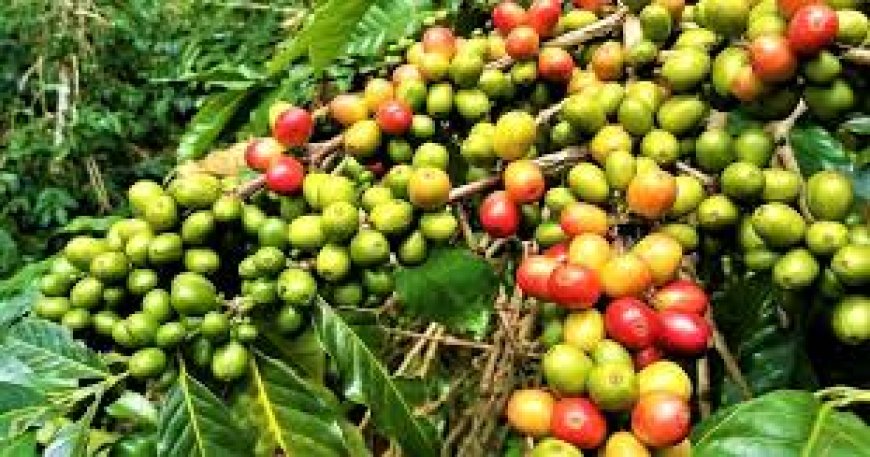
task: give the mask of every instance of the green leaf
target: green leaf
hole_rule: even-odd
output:
[[[839,169],[848,168],[851,164],[845,150],[840,142],[821,126],[802,123],[792,128],[789,139],[802,172],[805,176],[809,176],[819,171],[830,169]]]
[[[88,428],[79,423],[73,423],[64,426],[57,434],[52,441],[46,448],[44,452],[44,457],[85,457],[87,448]]]
[[[61,378],[50,376],[37,376],[32,369],[9,353],[0,353],[0,367],[4,367],[0,372],[0,382],[15,384],[34,388],[40,391],[48,393],[62,393],[76,388],[78,385],[77,379]]]
[[[479,337],[485,334],[492,314],[494,301],[498,291],[499,283],[498,277],[493,267],[485,260],[464,249],[453,248],[435,251],[431,254],[425,263],[417,267],[400,269],[396,275],[396,291],[408,315],[441,323],[454,332],[470,332]]]
[[[101,390],[86,412],[77,422],[65,426],[57,433],[52,442],[45,448],[44,457],[87,457],[91,431],[91,425],[98,410],[105,390]]]
[[[165,399],[161,411],[158,430],[158,455],[165,457],[218,457],[250,455],[254,445],[252,438],[236,421],[226,406],[205,386],[189,375],[183,363],[181,363],[177,380]]]
[[[274,103],[280,100],[296,105],[303,105],[309,103],[314,96],[320,80],[314,77],[311,67],[303,64],[297,64],[290,68],[277,87],[268,93],[251,112],[249,122],[241,128],[240,134],[261,136],[269,132],[269,110]]]
[[[0,331],[26,314],[37,294],[38,278],[44,274],[50,268],[51,260],[47,259],[42,261],[29,264],[19,270],[11,277],[0,282]]]
[[[35,375],[63,379],[96,379],[107,378],[111,373],[97,354],[80,342],[74,340],[68,329],[50,322],[32,318],[27,318],[10,328],[5,337],[2,349],[12,354],[31,369]]]
[[[0,330],[1,330],[11,325],[25,315],[30,309],[33,302],[38,296],[38,292],[33,288],[10,297],[4,298],[0,298]]]
[[[10,232],[3,227],[0,227],[0,275],[4,275],[11,272],[19,263],[21,259],[21,256],[18,245]]]
[[[841,128],[851,133],[861,135],[870,135],[870,116],[863,115],[852,118],[842,124],[841,123]]]
[[[123,217],[114,215],[104,217],[82,216],[78,216],[57,231],[60,234],[73,234],[90,233],[103,234],[116,222]]]
[[[158,412],[156,407],[145,397],[137,392],[125,391],[118,399],[106,408],[106,413],[113,418],[129,421],[138,426],[152,427],[156,427],[158,423]]]
[[[725,286],[721,292],[714,295],[711,306],[718,326],[735,356],[753,395],[758,395],[775,390],[789,388],[816,388],[816,380],[805,347],[806,342],[804,330],[799,325],[783,326],[779,314],[790,308],[785,296],[774,287],[769,277],[759,275],[739,279]],[[742,395],[737,385],[729,378],[724,378],[719,402],[725,406],[742,400]]]
[[[279,358],[301,372],[304,378],[317,382],[322,383],[326,372],[326,355],[314,331],[310,329],[293,338],[289,338],[274,329],[264,325],[261,332],[262,340],[258,341],[260,350],[267,350],[268,354]]]
[[[812,393],[800,391],[777,391],[752,400],[720,410],[696,426],[692,434],[693,456],[700,457],[849,457],[867,455],[870,448],[870,428],[854,414],[835,410],[831,405],[822,403]]]
[[[791,130],[789,140],[803,175],[809,176],[823,170],[837,170],[849,176],[853,183],[856,196],[866,200],[870,199],[870,167],[855,165],[842,143],[821,126],[804,123],[800,123]]]
[[[34,388],[29,386],[5,382],[0,382],[0,438],[12,436],[24,431],[33,423],[35,418],[40,417],[46,410],[46,400],[43,394]]]
[[[327,0],[316,8],[309,23],[301,31],[289,49],[277,61],[288,62],[307,53],[312,67],[317,71],[323,70],[337,58],[350,52],[365,55],[381,55],[385,44],[390,41],[407,35],[420,26],[421,12],[420,2],[412,0]]]
[[[314,325],[322,343],[336,365],[344,386],[344,392],[347,398],[370,408],[376,424],[383,433],[397,441],[407,455],[418,457],[438,456],[440,446],[435,430],[428,422],[414,416],[411,404],[402,394],[386,369],[347,323],[323,300],[319,299],[314,314]]]
[[[275,442],[284,455],[307,455],[320,457],[354,456],[348,448],[344,431],[341,426],[342,416],[335,398],[329,398],[328,393],[301,377],[287,365],[277,360],[259,354],[251,363],[250,394],[261,424],[261,434],[266,435]]]
[[[197,113],[191,120],[180,140],[176,155],[179,162],[200,159],[205,155],[234,115],[242,102],[248,96],[248,91],[228,91],[208,96]]]
[[[36,437],[35,433],[26,433],[4,440],[0,440],[0,457],[37,457]]]

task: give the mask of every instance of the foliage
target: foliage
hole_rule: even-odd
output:
[[[175,456],[194,456],[203,457],[233,455],[244,455],[254,447],[251,434],[244,430],[221,401],[205,386],[191,376],[182,362],[176,383],[170,391],[161,410],[158,433],[159,441],[158,455]]]
[[[870,168],[867,163],[860,163],[854,155],[850,154],[844,144],[831,133],[819,125],[801,123],[791,130],[789,139],[803,174],[808,176],[822,170],[837,170],[844,173],[852,179],[856,196],[866,200],[870,200]],[[843,128],[849,132],[861,134],[862,130],[862,124],[868,124],[860,118],[856,118],[844,123]]]
[[[750,395],[757,396],[777,389],[796,388],[816,388],[816,379],[806,349],[807,328],[800,303],[774,287],[769,276],[757,275],[741,278],[735,278],[713,297],[712,307],[717,325],[734,353],[750,389]],[[743,400],[742,392],[732,379],[723,376],[718,401],[721,405],[730,405]]]
[[[439,447],[434,428],[423,419],[415,418],[410,405],[381,363],[349,325],[326,303],[321,300],[317,305],[314,321],[315,328],[323,345],[338,367],[346,397],[370,408],[376,424],[388,436],[396,440],[408,454],[422,457],[438,455]]]
[[[434,251],[424,264],[418,267],[403,269],[396,274],[396,292],[409,316],[445,324],[451,331],[460,333],[469,332],[478,337],[482,337],[487,331],[499,285],[498,277],[492,266],[486,261],[476,256],[465,249],[454,248]]]
[[[5,109],[0,121],[0,234],[0,277],[10,273],[25,261],[45,255],[57,246],[45,241],[77,215],[124,211],[123,192],[134,180],[144,177],[161,179],[172,164],[172,156],[165,154],[167,146],[175,143],[187,119],[193,115],[203,96],[255,76],[248,69],[252,63],[264,61],[284,35],[285,22],[299,17],[302,0],[275,0],[263,9],[238,2],[192,1],[165,2],[156,0],[72,2],[14,0],[0,4],[0,51],[5,56],[0,66],[0,105]],[[257,27],[248,26],[255,19]]]
[[[870,446],[870,428],[854,414],[837,411],[832,404],[822,402],[810,392],[785,390],[768,394],[759,398],[723,409],[704,421],[695,428],[692,435],[693,455],[723,457],[747,457],[776,455],[805,456],[852,456],[863,455]]]
[[[184,133],[176,153],[179,161],[202,158],[217,142],[238,140],[253,136],[262,136],[268,132],[268,109],[277,99],[296,104],[318,104],[328,92],[347,89],[358,76],[381,71],[403,48],[396,42],[416,35],[425,24],[447,15],[458,15],[461,4],[481,14],[486,3],[479,0],[465,2],[454,0],[373,0],[331,1],[318,3],[299,32],[279,45],[270,59],[263,59],[263,69],[250,73],[234,72],[239,78],[231,85],[220,79],[220,85],[228,88],[227,92],[215,93],[206,99]],[[202,82],[214,83],[213,77],[224,76],[199,73]],[[465,10],[463,19],[478,17]],[[244,116],[245,111],[252,114],[248,117]]]

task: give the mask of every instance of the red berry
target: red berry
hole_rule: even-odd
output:
[[[797,10],[792,17],[788,27],[788,40],[791,47],[795,52],[802,54],[814,54],[833,43],[837,35],[838,29],[838,16],[832,8],[822,3],[817,3],[804,6]]]
[[[674,310],[694,313],[702,316],[706,312],[709,302],[709,298],[706,292],[697,283],[687,280],[676,280],[666,285],[655,293],[652,300],[654,307],[658,310]]]
[[[500,191],[490,194],[482,203],[479,210],[479,217],[484,230],[490,235],[497,238],[507,237],[515,234],[519,227],[521,217],[520,212],[516,204],[510,200],[505,192]]]
[[[410,128],[413,118],[413,113],[410,107],[404,102],[397,100],[389,100],[380,104],[376,113],[376,118],[381,130],[389,134],[397,135],[401,135],[407,132]]]
[[[555,259],[542,255],[532,255],[523,259],[517,269],[516,274],[516,282],[521,291],[525,294],[535,298],[549,300],[549,282],[552,272],[559,266],[559,262]]]
[[[660,327],[658,316],[649,306],[639,299],[631,297],[623,297],[615,300],[608,304],[604,317],[606,332],[610,337],[628,348],[637,350],[652,346],[656,341],[660,332]]]
[[[513,58],[518,60],[527,59],[533,57],[537,54],[540,44],[539,34],[532,28],[528,26],[521,26],[512,30],[505,39],[505,45],[507,53]]]
[[[297,159],[287,156],[281,156],[273,161],[266,172],[266,184],[269,190],[281,194],[287,195],[296,193],[301,188],[304,176],[304,167]]]
[[[598,447],[604,442],[607,432],[607,423],[606,419],[599,409],[589,400],[585,398],[570,397],[559,400],[554,406],[551,418],[551,432],[554,437],[572,444],[582,449],[593,449]]]
[[[705,318],[695,313],[672,310],[667,310],[659,313],[660,330],[658,343],[662,349],[679,355],[694,356],[701,354],[707,349],[712,332],[709,324]]]
[[[602,294],[602,288],[599,277],[594,270],[580,265],[565,264],[556,268],[549,277],[549,293],[551,300],[569,309],[583,309],[593,307]]]
[[[272,131],[273,137],[286,146],[301,146],[307,143],[313,132],[314,124],[312,115],[307,111],[301,108],[296,107],[292,107],[280,113],[275,120]]]
[[[507,34],[516,27],[526,24],[527,16],[526,10],[523,7],[512,1],[503,1],[493,9],[492,18],[493,24],[496,29],[503,34]]]
[[[753,40],[749,47],[750,59],[754,75],[764,82],[781,82],[791,79],[794,75],[798,64],[797,59],[785,38],[773,35],[763,35]]]
[[[558,22],[562,9],[560,0],[535,0],[529,8],[527,16],[528,20],[528,25],[532,27],[540,36],[549,36],[552,32]]]
[[[252,139],[248,144],[245,151],[245,160],[248,167],[257,171],[264,172],[270,165],[274,159],[281,156],[285,149],[283,145],[273,138],[269,137]]]
[[[686,438],[690,430],[691,420],[691,412],[688,403],[680,397],[670,392],[656,391],[640,396],[632,411],[631,418],[632,433],[644,444],[653,448],[661,448],[675,445]]]
[[[542,78],[555,82],[566,82],[571,79],[575,66],[573,58],[566,50],[559,48],[545,47],[540,53],[538,59],[538,71]]]

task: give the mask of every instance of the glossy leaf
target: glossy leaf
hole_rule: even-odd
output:
[[[404,397],[387,370],[354,331],[335,311],[332,307],[322,300],[318,300],[314,314],[314,325],[324,347],[335,363],[344,387],[345,397],[370,408],[376,424],[381,432],[398,442],[406,454],[418,457],[437,456],[439,451],[439,442],[434,428],[425,420],[415,417],[411,403]]]
[[[234,115],[242,102],[248,95],[247,91],[238,90],[234,91],[228,91],[212,95],[206,99],[195,116],[191,120],[184,134],[180,140],[176,154],[179,162],[198,159],[205,155]]]
[[[236,421],[226,406],[205,386],[190,376],[182,362],[177,380],[162,404],[158,430],[158,455],[166,457],[221,457],[239,455],[249,455],[254,446],[252,438]]]
[[[846,168],[851,165],[845,150],[838,140],[820,125],[798,124],[791,130],[789,139],[803,174],[809,176],[821,170]]]
[[[326,355],[317,338],[316,334],[312,331],[308,330],[297,336],[289,338],[275,330],[264,325],[261,333],[262,339],[258,341],[258,348],[265,351],[269,355],[280,359],[289,365],[303,377],[312,381],[322,383],[326,372]]]
[[[696,426],[692,435],[694,457],[850,457],[867,455],[870,448],[870,428],[852,413],[837,411],[831,405],[822,403],[812,394],[808,392],[787,390],[774,392],[755,399],[720,410]]]
[[[854,164],[842,143],[821,126],[801,123],[795,126],[790,133],[789,140],[803,175],[807,177],[822,170],[837,170],[849,176],[853,183],[855,194],[865,200],[870,199],[870,166]]]
[[[106,413],[113,418],[129,421],[138,426],[152,427],[156,427],[158,423],[158,410],[150,401],[141,394],[131,391],[125,391],[120,397],[106,408]]]
[[[353,455],[348,448],[344,431],[341,426],[342,416],[335,398],[329,398],[330,393],[302,378],[286,364],[259,354],[251,363],[250,395],[253,399],[253,407],[260,418],[261,429],[260,433],[267,436],[276,443],[278,449],[285,455],[307,455],[319,457],[336,457]]]
[[[316,8],[310,21],[302,30],[285,55],[276,60],[285,62],[307,54],[312,67],[318,71],[322,70],[340,56],[350,52],[365,55],[379,55],[382,51],[385,43],[407,35],[420,25],[421,17],[421,3],[413,0],[327,0]]]
[[[499,285],[498,277],[493,267],[485,260],[464,249],[452,248],[432,252],[426,262],[417,267],[400,269],[396,275],[396,291],[406,313],[411,316],[444,324],[453,332],[469,332],[477,336],[484,335],[488,327]]]
[[[98,379],[108,377],[111,373],[97,354],[80,342],[74,340],[68,329],[53,323],[32,318],[27,318],[10,328],[6,335],[0,350],[8,351],[33,371],[34,375],[65,379]]]
[[[753,395],[758,395],[778,389],[793,388],[816,388],[815,376],[804,346],[806,342],[804,330],[797,325],[785,326],[779,314],[790,308],[784,295],[774,287],[769,277],[759,275],[738,279],[725,286],[723,290],[713,296],[712,307],[717,324],[735,356]],[[725,406],[742,400],[742,393],[731,378],[723,378],[719,401]]]

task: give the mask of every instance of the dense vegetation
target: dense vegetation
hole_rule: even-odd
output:
[[[136,178],[162,179],[175,163],[174,151],[180,134],[207,95],[238,84],[270,57],[277,43],[286,39],[302,18],[302,1],[275,1],[263,6],[244,2],[190,1],[169,2],[146,0],[125,2],[95,1],[13,1],[0,4],[0,48],[4,56],[0,69],[0,104],[4,112],[0,122],[0,255],[0,275],[8,275],[23,264],[51,252],[56,234],[99,229],[99,221],[85,220],[63,229],[78,216],[106,216],[124,211],[124,191]],[[258,27],[247,25],[256,20]]]

